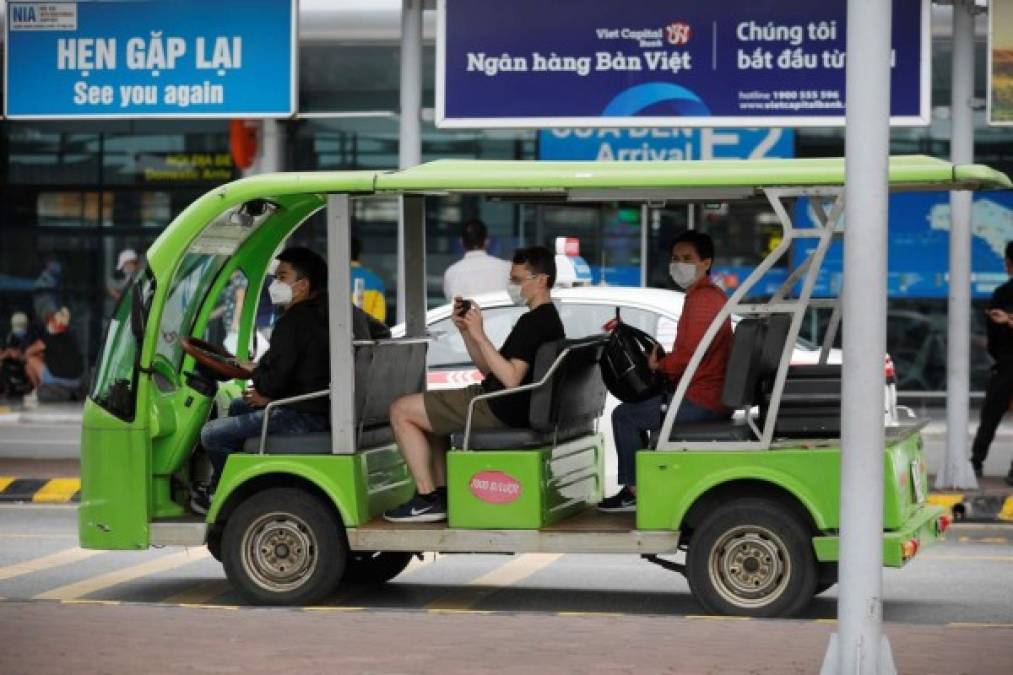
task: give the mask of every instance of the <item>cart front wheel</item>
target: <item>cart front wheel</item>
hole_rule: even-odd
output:
[[[347,556],[347,546],[339,520],[331,509],[314,496],[296,488],[273,488],[256,494],[241,504],[227,521],[222,542],[223,563],[228,579],[246,599],[255,604],[282,605],[299,605],[317,602],[334,590],[345,568]]]

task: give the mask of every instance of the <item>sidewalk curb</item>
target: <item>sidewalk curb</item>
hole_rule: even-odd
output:
[[[21,502],[29,502],[41,504],[58,504],[80,502],[80,479],[76,477],[50,478],[37,478],[0,476],[0,503]]]
[[[927,502],[946,508],[956,522],[1013,522],[1013,495],[994,494],[990,495],[970,494],[955,492],[935,492],[928,495]]]

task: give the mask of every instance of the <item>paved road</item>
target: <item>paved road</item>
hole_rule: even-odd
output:
[[[449,609],[503,612],[603,612],[644,615],[696,615],[702,611],[690,594],[684,578],[629,555],[604,556],[531,554],[518,556],[484,555],[428,555],[391,583],[379,588],[344,588],[326,603],[332,606],[376,608]],[[76,513],[72,506],[0,506],[0,597],[8,599],[94,600],[151,603],[236,605],[241,601],[228,586],[220,565],[203,548],[116,552],[84,551],[76,547]],[[886,620],[920,624],[1013,624],[1013,526],[955,525],[945,542],[926,551],[906,569],[884,571]],[[803,617],[810,619],[832,619],[836,612],[836,588],[816,598]]]
[[[789,621],[703,618],[682,577],[630,556],[528,555],[429,555],[383,588],[344,587],[321,607],[304,609],[240,607],[219,566],[203,548],[116,552],[87,552],[76,547],[76,509],[68,506],[0,505],[0,646],[0,673],[90,672],[424,672],[746,672],[811,673],[817,670],[831,632],[836,608],[835,588],[816,599],[801,619]],[[956,525],[943,543],[928,550],[906,569],[885,572],[885,619],[901,673],[1009,673],[1013,648],[1013,526]]]

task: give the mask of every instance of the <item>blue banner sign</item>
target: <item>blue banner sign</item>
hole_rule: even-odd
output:
[[[845,94],[846,0],[800,3],[795,0],[725,0],[721,2],[698,0],[557,0],[548,3],[543,0],[440,0],[438,19],[436,105],[438,127],[770,126],[829,126],[845,124]],[[930,69],[929,0],[893,0],[891,115],[894,125],[923,125],[929,122]]]
[[[777,128],[761,129],[662,128],[604,129],[569,128],[565,129],[546,129],[539,132],[538,154],[540,159],[559,160],[636,161],[667,160],[791,158],[794,153],[794,130]]]
[[[76,2],[7,2],[4,114],[9,117],[47,119],[128,117],[287,117],[295,112],[295,57],[297,17],[295,0],[126,0],[110,2],[83,0]]]
[[[949,290],[949,243],[950,213],[949,192],[913,192],[890,195],[888,217],[888,295],[893,298],[946,298]],[[971,290],[973,298],[988,298],[997,287],[1008,279],[1004,265],[1005,246],[1008,241],[1013,241],[1013,191],[975,193],[972,210],[972,270]],[[842,241],[832,243],[814,290],[814,296],[838,295],[843,279]],[[801,227],[815,224],[816,220],[812,204],[806,199],[799,199],[795,208],[794,220]],[[800,239],[793,242],[793,263],[798,264],[816,244],[815,240]]]

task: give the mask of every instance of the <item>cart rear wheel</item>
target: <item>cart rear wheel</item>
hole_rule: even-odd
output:
[[[746,498],[725,504],[714,511],[694,532],[687,556],[687,577],[694,596],[710,612],[716,614],[754,616],[790,616],[801,610],[813,597],[817,581],[817,570],[808,528],[794,511],[777,502],[754,498]]]
[[[228,579],[246,599],[255,604],[286,605],[309,604],[320,600],[334,590],[345,568],[347,553],[347,544],[341,530],[341,523],[331,508],[307,492],[294,488],[272,488],[256,494],[241,504],[227,521],[222,542],[223,563]]]

